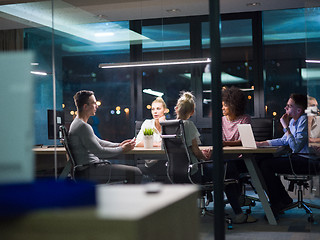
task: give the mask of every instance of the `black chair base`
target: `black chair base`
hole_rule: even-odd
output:
[[[313,203],[308,203],[303,200],[303,192],[302,188],[303,184],[302,185],[298,185],[298,200],[290,205],[284,209],[282,209],[282,211],[286,211],[295,208],[302,208],[307,212],[305,213],[309,214],[308,221],[310,222],[314,222],[313,213],[311,208],[320,209],[320,207],[319,205],[311,204]]]

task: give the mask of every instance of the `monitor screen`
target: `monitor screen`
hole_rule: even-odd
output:
[[[47,112],[48,126],[48,139],[54,139],[54,114],[53,110],[49,110],[48,108]],[[57,123],[56,132],[56,138],[59,139],[60,139],[61,136],[60,135],[59,126],[65,124],[64,116],[64,112],[62,111],[57,110],[56,113],[56,125]]]

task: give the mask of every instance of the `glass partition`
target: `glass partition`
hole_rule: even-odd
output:
[[[306,32],[306,59],[302,69],[301,68],[302,81],[306,83],[307,87],[308,95],[308,107],[309,129],[309,143],[313,150],[318,154],[320,154],[320,119],[319,108],[318,104],[320,100],[320,46],[319,48],[320,40],[320,27],[319,20],[320,8],[308,8],[310,9],[305,9],[304,13],[306,18],[306,22],[305,26]]]
[[[226,87],[235,86],[241,88],[247,96],[248,100],[247,113],[254,116],[254,86],[255,86],[253,70],[253,59],[252,36],[252,19],[239,19],[237,20],[225,20],[221,22],[221,46],[222,70],[221,78],[222,86],[228,86]],[[209,65],[202,69],[202,80],[203,112],[203,117],[210,117],[211,105],[210,92],[211,76]],[[209,29],[208,22],[203,22],[202,25],[202,46],[204,55],[208,55],[210,46]]]
[[[264,88],[266,112],[268,117],[276,116],[276,118],[280,118],[284,112],[284,107],[291,93],[295,92],[300,93],[307,93],[307,85],[302,76],[303,68],[305,68],[305,42],[306,36],[305,27],[305,23],[309,21],[307,16],[304,15],[304,9],[290,9],[292,10],[267,11],[263,13],[264,36],[265,58],[265,77]]]

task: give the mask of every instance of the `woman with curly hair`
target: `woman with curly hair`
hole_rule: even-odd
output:
[[[223,88],[222,93],[222,111],[223,115],[222,120],[222,132],[223,146],[237,146],[241,145],[240,137],[237,126],[239,124],[251,124],[251,117],[245,113],[246,102],[246,98],[243,92],[239,88],[233,87],[227,88]],[[225,192],[230,203],[231,204],[235,214],[235,218],[233,220],[234,223],[251,223],[256,221],[256,219],[250,215],[242,213],[241,205],[246,205],[245,198],[241,193],[241,185],[235,184],[231,184],[225,187]],[[229,160],[227,165],[226,178],[235,179],[239,180],[240,172],[247,172],[247,170],[243,160],[239,159],[235,161]]]
[[[240,137],[237,126],[239,124],[251,124],[251,117],[245,113],[246,102],[246,98],[243,92],[239,88],[233,87],[227,88],[222,89],[222,112],[224,116],[222,118],[222,130],[223,146],[236,146],[241,145]]]

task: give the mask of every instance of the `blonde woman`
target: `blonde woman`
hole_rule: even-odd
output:
[[[156,147],[160,147],[161,145],[161,130],[160,121],[165,121],[165,114],[169,112],[168,111],[165,101],[160,97],[158,97],[152,102],[151,107],[151,113],[153,117],[153,119],[146,119],[143,123],[139,132],[137,136],[136,142],[136,146],[138,147],[142,147],[144,146],[143,139],[143,131],[147,128],[152,128],[154,131],[154,141],[153,146]]]
[[[199,148],[199,144],[201,144],[200,138],[200,134],[197,129],[193,122],[188,119],[194,114],[195,110],[195,98],[192,93],[188,92],[183,92],[178,100],[175,108],[175,112],[177,116],[177,119],[180,119],[184,121],[184,127],[187,146],[189,147],[189,151],[192,163],[196,163],[200,161],[205,161],[210,159],[211,155],[211,150],[208,149],[202,150]],[[238,186],[235,184],[230,184],[225,187],[225,192],[232,208],[235,214],[233,221],[233,223],[249,223],[254,222],[257,220],[249,215],[243,214],[239,201],[239,195],[237,191],[236,192]],[[192,178],[195,182],[204,181],[212,181],[213,164],[204,164],[203,171],[203,176],[198,169],[191,169]]]
[[[154,134],[153,135],[154,139],[153,146],[156,147],[160,147],[162,139],[161,138],[161,128],[160,121],[165,121],[165,114],[168,113],[168,109],[166,103],[161,97],[157,97],[151,104],[151,113],[154,119],[146,119],[143,123],[139,132],[137,136],[136,143],[136,147],[144,147],[143,137],[143,133],[146,128],[150,128],[154,130]],[[144,181],[153,181],[168,182],[166,174],[166,159],[157,159],[141,160],[137,159],[137,167],[140,169],[144,176]]]

